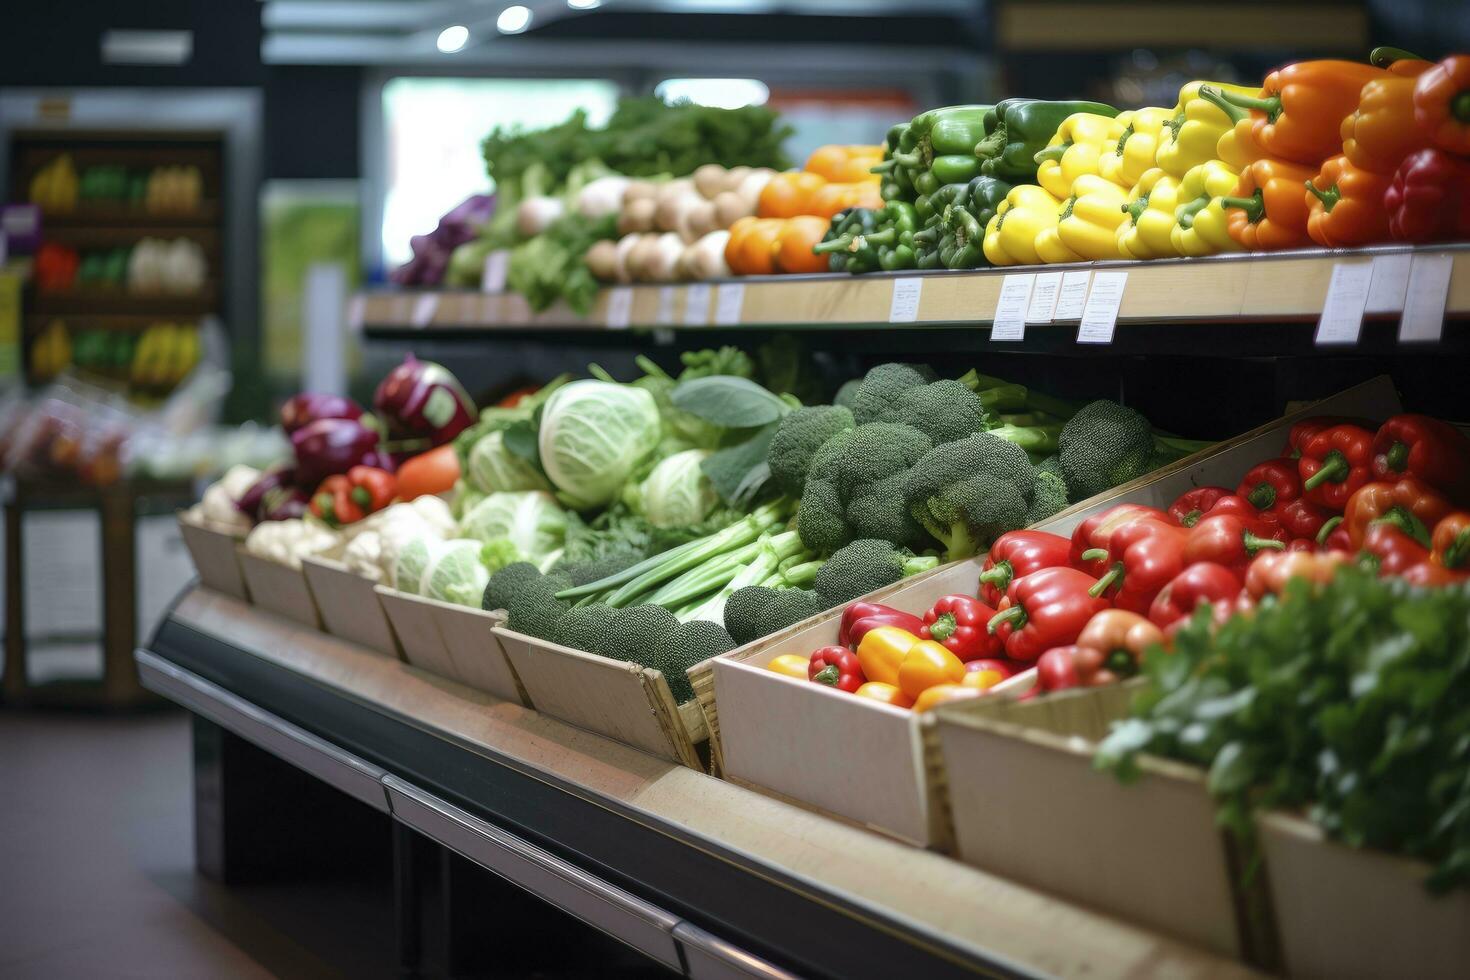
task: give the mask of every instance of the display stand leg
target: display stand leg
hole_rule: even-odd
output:
[[[418,853],[427,843],[418,833],[395,821],[393,827],[394,894],[397,955],[400,977],[418,976],[422,955],[422,878],[417,866]]]
[[[26,672],[22,537],[21,508],[13,501],[7,501],[4,508],[5,530],[5,615],[4,664],[0,674],[0,700],[15,705],[23,699],[27,687]]]

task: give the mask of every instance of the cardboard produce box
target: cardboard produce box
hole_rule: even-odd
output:
[[[1356,849],[1326,839],[1318,827],[1300,818],[1279,812],[1259,816],[1257,823],[1286,970],[1291,977],[1340,980],[1399,976],[1427,980],[1462,978],[1470,971],[1470,893],[1460,889],[1442,896],[1431,895],[1423,886],[1430,869],[1425,863],[1381,852]]]
[[[696,690],[712,690],[713,697],[703,705],[712,731],[718,732],[718,754],[726,777],[925,846],[946,849],[951,840],[949,820],[935,801],[932,777],[940,762],[925,756],[923,734],[913,713],[779,675],[764,668],[773,657],[787,652],[805,656],[818,647],[835,642],[841,610],[836,610],[721,656],[690,671]],[[1278,455],[1290,426],[1300,419],[1322,413],[1384,417],[1401,409],[1391,381],[1383,376],[1166,467],[1143,478],[1077,504],[1037,526],[1066,536],[1086,517],[1122,502],[1135,502],[1165,507],[1179,494],[1192,487],[1217,483],[1233,486],[1250,466]],[[975,594],[981,560],[954,563],[864,597],[919,614],[945,593]],[[855,755],[864,759],[862,767],[835,765],[829,761]],[[981,815],[964,813],[956,820],[981,819]]]
[[[502,620],[501,614],[402,592],[379,585],[374,590],[398,640],[405,660],[412,665],[488,693],[498,698],[531,707],[531,702],[505,653],[495,629]]]
[[[317,604],[326,631],[394,659],[401,659],[402,653],[396,636],[374,589],[376,583],[335,560],[322,557],[308,557],[302,561],[303,570]]]
[[[244,535],[193,518],[187,511],[179,511],[177,517],[182,536],[202,584],[206,587],[247,602],[250,598],[236,550]]]
[[[707,739],[704,718],[696,698],[677,705],[662,673],[654,669],[565,647],[498,626],[494,629],[535,710],[691,768],[705,770],[695,746]]]
[[[238,547],[237,554],[252,604],[315,629],[321,629],[320,613],[302,570],[249,553],[242,547]]]

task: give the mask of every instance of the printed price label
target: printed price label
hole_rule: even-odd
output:
[[[1373,272],[1372,263],[1361,262],[1335,263],[1315,337],[1315,343],[1319,345],[1356,344],[1359,338],[1362,320]]]
[[[1036,274],[1011,274],[1004,277],[992,323],[990,339],[994,341],[1024,341],[1026,314],[1036,278]]]
[[[711,289],[708,283],[695,283],[686,288],[683,322],[684,326],[702,326],[708,323]]]
[[[1448,253],[1415,254],[1407,285],[1399,331],[1399,342],[1438,342],[1441,338],[1454,258]]]
[[[632,287],[615,287],[609,294],[606,312],[606,326],[610,329],[626,329],[630,324],[634,294]]]
[[[714,320],[717,325],[738,325],[741,321],[745,285],[741,283],[720,284],[716,290]]]
[[[1080,320],[1085,307],[1091,273],[1087,270],[1064,272],[1052,316],[1054,320]]]
[[[916,322],[921,296],[923,280],[919,278],[902,278],[894,280],[889,317],[889,323]]]
[[[1076,343],[1099,344],[1108,344],[1112,342],[1117,318],[1128,276],[1128,272],[1098,272],[1093,276],[1081,317]]]
[[[662,326],[673,325],[676,321],[676,306],[677,288],[673,286],[662,286],[658,292],[658,304],[655,319],[655,323]]]
[[[427,327],[432,321],[437,310],[439,297],[437,293],[426,293],[417,297],[414,304],[410,320],[411,326],[418,328]]]
[[[1375,256],[1372,261],[1372,276],[1365,307],[1365,313],[1393,313],[1403,310],[1413,256],[1408,253]]]
[[[504,291],[509,261],[509,250],[503,249],[496,249],[487,254],[484,263],[481,287],[483,293],[500,293]]]
[[[1063,278],[1063,272],[1037,273],[1025,317],[1027,323],[1047,324],[1051,322]]]

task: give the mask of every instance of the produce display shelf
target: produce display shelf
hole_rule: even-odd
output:
[[[186,592],[138,658],[143,684],[651,956],[690,977],[767,976],[1248,976],[1245,968],[949,860],[615,743],[197,587]]]
[[[438,290],[382,290],[363,293],[353,303],[348,320],[371,334],[426,330],[448,335],[494,331],[765,328],[941,328],[989,330],[1007,277],[1055,273],[1128,273],[1117,315],[1118,326],[1162,324],[1316,323],[1322,312],[1337,265],[1371,264],[1375,275],[1403,277],[1419,259],[1448,254],[1452,263],[1445,309],[1446,318],[1470,317],[1470,244],[1427,247],[1388,246],[1349,250],[1307,250],[1137,262],[1102,262],[957,271],[746,277],[705,283],[645,284],[601,289],[594,308],[584,317],[561,305],[533,314],[521,296],[509,293]],[[1071,340],[1077,332],[1078,317],[1027,323],[1027,341],[1037,336]],[[917,304],[901,322],[894,299],[895,282],[919,280]],[[1399,310],[1375,312],[1376,296],[1365,319],[1398,321]],[[1405,284],[1400,284],[1395,305],[1401,310]]]
[[[85,288],[59,292],[37,293],[29,311],[33,316],[105,315],[147,316],[157,319],[171,317],[195,317],[209,314],[218,308],[217,289],[211,285],[199,292],[187,294],[174,294],[158,292],[138,293],[119,288]]]
[[[212,201],[204,201],[192,210],[163,210],[151,211],[141,206],[113,203],[80,203],[74,210],[65,212],[47,211],[42,214],[43,229],[91,228],[101,226],[118,226],[140,230],[156,235],[160,234],[159,229],[170,230],[177,228],[212,227],[219,221],[219,205]]]

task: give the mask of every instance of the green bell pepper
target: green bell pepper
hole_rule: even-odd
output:
[[[962,105],[933,109],[915,116],[908,126],[914,144],[911,151],[900,150],[893,156],[898,165],[916,171],[930,169],[936,158],[948,155],[972,154],[975,143],[986,135],[986,117],[993,107],[986,105]]]
[[[1010,184],[992,177],[981,176],[960,187],[958,191],[940,195],[942,206],[936,208],[935,221],[944,234],[940,247],[940,258],[943,265],[950,269],[969,269],[984,265],[983,243],[984,229],[1012,188]]]
[[[984,175],[1003,179],[1015,183],[1036,183],[1036,154],[1047,147],[1063,121],[1074,113],[1085,112],[1112,117],[1118,115],[1118,109],[1102,104],[1088,101],[1046,101],[1026,99],[1009,99],[997,104],[986,119],[986,135],[973,148],[974,155],[981,161],[981,171]]]
[[[867,208],[854,207],[842,211],[833,216],[827,233],[821,242],[812,247],[815,254],[829,254],[829,267],[831,271],[859,274],[876,270],[880,267],[877,246],[868,244],[866,238],[877,230],[879,211]]]

